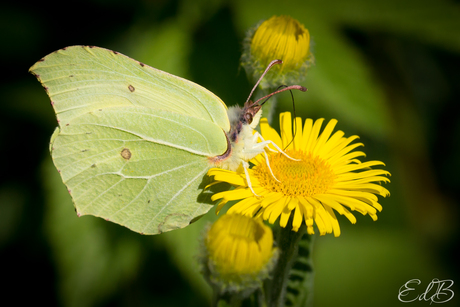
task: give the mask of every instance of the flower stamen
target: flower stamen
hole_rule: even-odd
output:
[[[269,160],[273,174],[280,180],[274,181],[266,164],[262,164],[253,171],[254,176],[258,179],[260,185],[273,192],[282,193],[283,195],[291,197],[296,196],[310,197],[317,194],[322,194],[326,193],[334,183],[334,179],[337,177],[326,162],[317,156],[312,156],[312,154],[300,151],[286,150],[287,154],[291,157],[299,158],[297,161],[290,160],[281,154],[274,154],[270,155]]]

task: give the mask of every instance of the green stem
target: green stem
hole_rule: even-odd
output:
[[[289,274],[289,281],[287,285],[287,291],[285,303],[291,306],[300,307],[312,306],[313,300],[313,295],[314,273],[312,259],[312,252],[314,236],[304,233],[298,245],[298,251]]]
[[[264,298],[264,294],[261,288],[251,293],[245,292],[246,291],[227,293],[229,292],[222,293],[218,287],[213,286],[213,294],[212,298],[211,307],[216,307],[220,306],[223,307],[235,307],[248,306],[249,303],[251,305],[249,306],[265,307]]]
[[[231,307],[240,307],[242,303],[242,297],[237,294],[230,295],[229,293],[221,294],[217,288],[213,288],[213,294],[211,306],[214,307],[222,306]]]
[[[306,226],[303,224],[297,232],[293,231],[292,230],[291,220],[285,228],[279,227],[277,242],[280,250],[280,256],[273,273],[273,278],[270,283],[269,291],[267,291],[268,299],[268,307],[280,307],[284,306],[286,293],[286,289],[290,271],[293,263],[297,255],[298,248],[298,244],[303,235],[306,231]]]

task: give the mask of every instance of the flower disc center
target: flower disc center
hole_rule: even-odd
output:
[[[301,160],[299,161],[291,160],[280,153],[270,156],[269,159],[270,166],[275,176],[280,182],[276,181],[273,177],[267,165],[263,164],[254,168],[254,172],[262,186],[271,191],[281,193],[286,196],[302,196],[306,197],[326,193],[333,184],[336,177],[329,164],[319,157],[311,154],[300,151],[287,150],[286,152],[290,157]]]

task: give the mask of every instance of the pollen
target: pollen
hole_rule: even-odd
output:
[[[318,156],[301,151],[287,150],[286,153],[291,157],[301,161],[291,160],[280,153],[274,154],[269,157],[269,163],[273,176],[267,164],[262,164],[253,171],[260,184],[270,191],[281,193],[286,196],[290,197],[300,196],[307,197],[326,193],[334,184],[336,176],[329,164]]]

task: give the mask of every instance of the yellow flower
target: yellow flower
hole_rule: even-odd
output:
[[[261,219],[255,219],[238,214],[225,214],[214,223],[207,232],[204,243],[207,253],[206,262],[207,274],[211,282],[218,285],[224,292],[233,290],[237,291],[243,289],[253,288],[259,286],[264,278],[268,277],[268,274],[272,267],[277,254],[273,246],[273,236],[271,228],[265,225]]]
[[[244,45],[245,50],[242,57],[242,63],[249,75],[256,79],[260,76],[271,61],[277,59],[281,59],[283,64],[274,66],[261,82],[261,88],[278,86],[281,84],[288,84],[297,83],[303,80],[307,69],[312,61],[312,56],[310,50],[310,35],[308,30],[300,23],[289,16],[275,16],[263,22],[255,31],[250,31]]]
[[[287,112],[280,114],[281,138],[264,118],[260,124],[263,137],[273,141],[291,157],[301,161],[291,160],[281,153],[269,154],[269,163],[273,176],[262,154],[251,161],[256,165],[248,171],[254,192],[260,196],[255,196],[248,186],[244,173],[213,168],[207,173],[218,182],[227,182],[234,186],[234,190],[222,192],[213,195],[212,200],[222,199],[216,210],[220,210],[228,201],[241,200],[229,209],[228,213],[240,213],[247,216],[261,217],[273,224],[280,216],[280,225],[285,228],[289,219],[293,214],[292,226],[294,231],[298,230],[302,223],[306,223],[308,233],[314,234],[313,224],[315,223],[321,235],[334,232],[335,237],[340,235],[340,228],[334,211],[346,216],[353,224],[357,220],[349,210],[370,215],[373,220],[377,220],[377,212],[382,210],[376,195],[389,196],[389,191],[375,182],[389,182],[389,172],[381,169],[371,169],[372,166],[385,165],[379,161],[361,162],[358,157],[365,156],[364,152],[352,150],[364,144],[358,143],[351,144],[358,136],[344,137],[342,130],[332,134],[337,121],[331,119],[320,135],[323,118],[314,122],[308,118],[302,128],[302,119],[296,117],[295,126],[296,135],[293,138],[291,114]]]

